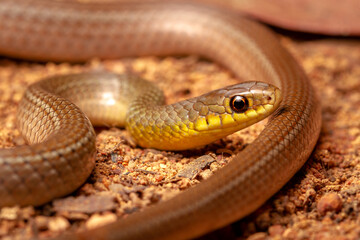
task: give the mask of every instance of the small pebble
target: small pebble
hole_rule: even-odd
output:
[[[179,181],[179,189],[183,189],[181,190],[188,188],[190,185],[190,180],[185,178]]]
[[[248,237],[247,240],[263,240],[267,239],[267,234],[263,232],[260,232],[253,234]]]
[[[272,225],[274,226],[270,226],[268,230],[269,234],[271,237],[279,235],[282,235],[285,229],[284,228],[282,225]]]
[[[205,169],[205,170],[199,173],[199,176],[203,179],[207,179],[211,176],[213,175],[213,174],[210,169]]]
[[[201,170],[208,166],[215,161],[215,158],[209,155],[204,155],[200,157],[199,157],[191,162],[185,166],[185,168],[179,171],[177,175],[178,177],[182,177],[186,178],[193,179],[199,174]]]
[[[18,217],[20,211],[19,207],[3,207],[0,212],[0,219],[12,220],[16,220],[19,216]]]
[[[49,230],[58,232],[60,231],[64,231],[70,227],[70,224],[68,220],[62,217],[58,216],[58,217],[51,218],[48,224]]]
[[[293,214],[296,210],[296,207],[294,203],[292,202],[287,202],[285,205],[285,210],[289,213]]]
[[[42,216],[40,215],[41,216],[36,216],[35,219],[35,224],[38,230],[46,230],[48,229],[49,217]]]
[[[322,196],[317,205],[317,209],[320,214],[324,216],[326,213],[327,212],[337,212],[341,210],[342,206],[342,201],[338,194],[334,193],[328,193],[323,196]]]
[[[88,229],[92,229],[109,224],[116,221],[117,218],[115,214],[113,213],[107,213],[103,215],[95,214],[91,217],[90,218],[86,223],[86,228]]]
[[[286,239],[296,239],[297,235],[297,231],[289,228],[285,230],[282,236],[283,237]]]

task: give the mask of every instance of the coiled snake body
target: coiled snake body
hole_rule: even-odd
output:
[[[86,4],[63,1],[22,0],[18,1],[0,0],[0,54],[34,60],[81,61],[94,57],[105,58],[116,58],[129,56],[183,54],[197,54],[218,62],[243,79],[270,82],[281,89],[283,99],[278,111],[271,119],[259,137],[231,162],[208,180],[170,200],[98,229],[78,233],[65,238],[106,239],[183,239],[197,236],[230,223],[248,214],[257,208],[284,185],[306,161],[314,147],[318,137],[321,123],[320,108],[312,87],[304,73],[288,52],[283,49],[274,35],[262,26],[249,20],[197,5],[170,3],[137,4],[125,3]],[[74,190],[87,178],[93,166],[95,136],[89,122],[82,112],[47,91],[47,83],[41,82],[30,87],[21,104],[19,114],[19,124],[27,134],[29,140],[35,145],[0,151],[0,192],[2,205],[23,204],[41,204],[57,196]],[[219,120],[209,120],[207,126]],[[144,143],[138,140],[144,147],[152,147]],[[52,79],[51,84],[57,84],[57,80]],[[40,109],[34,115],[33,109]],[[85,108],[89,102],[83,101]],[[83,89],[80,81],[79,89]],[[56,91],[62,91],[60,86]],[[200,123],[198,127],[206,126]]]

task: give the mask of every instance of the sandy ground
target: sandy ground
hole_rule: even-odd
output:
[[[323,124],[320,138],[313,154],[305,165],[284,188],[253,214],[223,229],[203,237],[203,239],[354,239],[360,239],[360,58],[360,41],[340,39],[303,40],[282,36],[281,41],[289,49],[304,68],[321,99]],[[56,200],[41,207],[11,208],[3,208],[0,212],[0,236],[5,239],[54,236],[64,231],[80,229],[84,230],[108,223],[139,210],[144,207],[167,199],[211,176],[215,171],[225,165],[254,139],[264,126],[265,121],[197,150],[178,152],[169,152],[138,148],[132,144],[125,130],[114,128],[97,128],[97,146],[98,150],[96,167],[86,183],[71,196]],[[57,74],[98,70],[108,70],[119,73],[130,72],[156,82],[165,92],[169,103],[194,96],[237,82],[226,69],[193,56],[179,58],[156,58],[152,57],[111,61],[100,61],[95,59],[87,63],[74,65],[49,63],[43,64],[16,61],[4,58],[0,58],[0,147],[8,148],[24,143],[15,125],[15,116],[17,105],[24,91],[28,85],[44,77]],[[201,156],[208,164],[194,164]]]

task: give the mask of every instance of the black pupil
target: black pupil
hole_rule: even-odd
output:
[[[245,98],[241,96],[237,96],[233,97],[233,98],[231,102],[232,104],[232,106],[231,106],[234,111],[239,112],[243,112],[245,111],[247,107],[247,103],[246,98]]]

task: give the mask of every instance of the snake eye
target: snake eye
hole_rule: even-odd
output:
[[[249,105],[247,98],[242,96],[233,96],[230,101],[230,105],[231,109],[237,113],[242,113],[246,111],[248,109]]]

